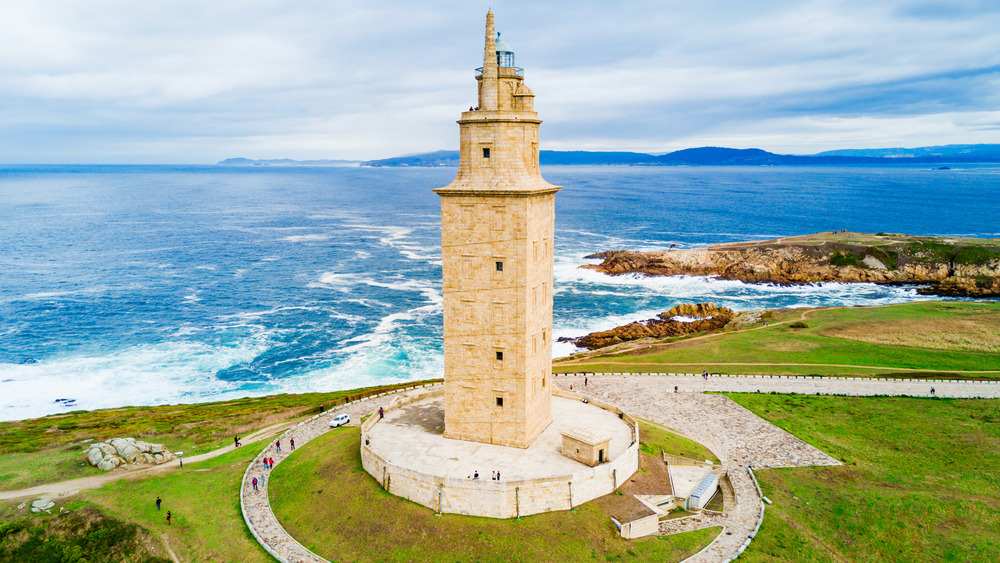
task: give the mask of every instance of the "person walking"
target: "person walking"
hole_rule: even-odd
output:
[[[172,519],[171,511],[168,511],[166,517],[167,524],[170,525],[171,523],[171,517]]]
[[[384,411],[383,407],[380,407],[379,409],[379,413],[380,419],[383,419],[384,417]]]
[[[276,451],[280,453],[281,449],[280,440],[277,440],[275,444],[276,450]]]
[[[234,447],[238,448],[239,447],[241,446],[238,435],[237,435],[235,436],[234,437]]]
[[[675,385],[674,390],[675,393],[679,392],[678,391],[678,386]]]
[[[258,480],[255,476],[252,481],[252,484],[255,491],[259,490],[258,489]]]
[[[159,510],[160,512],[162,500],[161,499],[158,495],[155,502],[155,504],[158,512]]]
[[[585,387],[589,386],[588,385],[588,377],[585,376]]]
[[[291,451],[294,451],[295,449],[295,443],[293,438],[291,439],[290,440],[290,447]]]

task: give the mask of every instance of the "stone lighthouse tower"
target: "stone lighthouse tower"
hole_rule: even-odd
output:
[[[494,31],[493,11],[487,13],[483,67],[478,75],[478,108],[460,115],[460,165],[455,181],[434,191],[441,196],[444,314],[445,392],[445,437],[525,448],[551,423],[551,350],[554,211],[554,193],[561,188],[544,182],[539,171],[539,124],[532,91],[523,83],[523,69],[514,66],[514,53]]]

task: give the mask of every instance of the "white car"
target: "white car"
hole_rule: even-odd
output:
[[[335,416],[330,422],[330,427],[334,428],[350,423],[350,418],[349,414],[345,413]]]

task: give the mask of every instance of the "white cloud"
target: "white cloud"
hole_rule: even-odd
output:
[[[385,3],[374,7],[343,1],[170,2],[14,0],[5,5],[0,34],[0,160],[10,162],[211,162],[227,157],[374,158],[457,146],[457,114],[476,99],[472,69],[481,63],[482,10],[461,2]],[[824,149],[950,142],[997,142],[995,108],[1000,100],[1000,15],[993,3],[969,1],[944,5],[905,1],[627,2],[567,1],[539,3],[512,0],[497,6],[497,24],[525,68],[543,120],[543,148],[639,149],[659,152],[701,144],[747,146],[801,153]]]

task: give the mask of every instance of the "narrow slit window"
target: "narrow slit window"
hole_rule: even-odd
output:
[[[490,148],[486,147],[485,146],[482,150],[483,158],[490,158]]]
[[[503,357],[503,352],[501,351],[497,351],[496,354],[496,360],[502,362],[504,358]]]
[[[504,268],[504,263],[501,261],[496,261],[495,263],[495,267],[497,272],[503,272]]]
[[[503,397],[496,397],[496,406],[499,407],[503,407]]]

